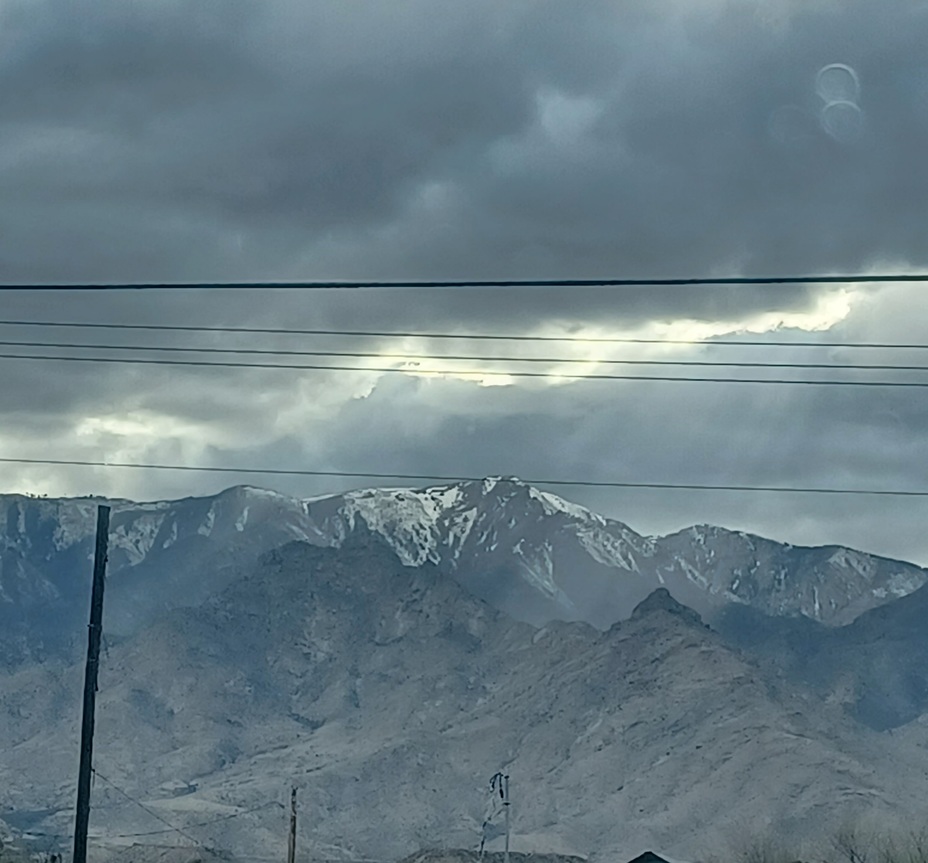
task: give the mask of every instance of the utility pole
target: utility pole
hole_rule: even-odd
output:
[[[290,809],[290,819],[288,841],[288,848],[287,863],[295,863],[296,841],[297,811],[297,789],[294,785],[291,790]]]
[[[503,801],[505,817],[505,846],[504,863],[510,863],[510,809],[509,786],[509,775],[505,774],[502,778],[503,796]]]
[[[510,816],[509,775],[498,771],[490,780],[490,791],[494,798],[498,792],[503,807],[505,822],[505,846],[504,863],[510,863]],[[491,817],[498,813],[498,809],[495,814],[490,808],[483,825],[483,836],[480,847],[480,857],[482,860],[486,839],[486,829]]]
[[[96,538],[87,655],[85,673],[79,768],[73,855],[73,863],[86,863],[87,853],[87,838],[90,809],[95,704],[98,678],[99,656],[102,634],[102,618],[108,543],[110,507],[99,505],[97,512]]]

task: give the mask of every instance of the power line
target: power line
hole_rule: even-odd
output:
[[[192,842],[199,847],[203,847],[199,841],[182,830],[169,822],[152,809],[133,797],[110,780],[101,774],[94,768],[92,768],[93,774],[98,777],[124,797],[142,809],[154,818],[168,827],[173,832],[175,832]]]
[[[277,801],[272,801],[256,807],[218,817],[205,821],[185,826],[184,830],[191,830],[220,823],[257,812],[272,806],[277,806],[283,808],[283,805]],[[107,839],[137,838],[160,835],[167,833],[174,832],[177,828],[171,827],[162,830],[119,834],[107,834]]]
[[[0,463],[49,466],[68,466],[238,474],[391,480],[458,483],[459,482],[482,482],[486,477],[459,475],[359,472],[219,466],[205,466],[150,463],[135,463],[104,461],[0,457]],[[928,497],[928,490],[839,488],[831,487],[798,487],[716,484],[635,482],[554,479],[548,478],[529,478],[522,481],[535,486],[550,486],[596,488],[751,492],[918,497]]]
[[[213,825],[258,812],[272,806],[284,808],[280,801],[271,801],[255,807],[193,824],[185,825],[185,831]],[[140,838],[163,835],[167,833],[180,832],[176,827],[170,826],[160,830],[115,834],[106,833],[102,838],[108,840],[115,839]],[[70,834],[54,834],[29,832],[29,836],[53,839],[70,839]],[[130,797],[127,793],[118,789],[121,794],[140,806],[155,817],[159,817],[138,801]],[[146,844],[146,847],[175,847],[173,846],[155,846]],[[107,781],[100,775],[101,780]],[[109,782],[115,788],[116,786]]]
[[[712,336],[700,339],[600,337],[513,334],[459,333],[421,331],[388,331],[286,328],[231,326],[209,326],[117,323],[113,322],[76,322],[21,320],[0,320],[0,326],[160,331],[171,332],[226,333],[284,335],[394,338],[418,338],[436,340],[474,340],[616,344],[691,345],[737,347],[772,347],[898,349],[928,350],[928,343],[907,344],[903,343],[794,341],[784,340],[719,340]]]
[[[559,357],[536,357],[399,353],[243,348],[229,348],[153,345],[93,344],[0,340],[0,346],[13,347],[183,353],[313,357],[358,358],[389,360],[451,360],[456,361],[567,364],[634,365],[688,367],[765,368],[790,369],[928,371],[927,365],[824,363],[724,361],[631,359]]]
[[[316,371],[365,372],[489,377],[552,378],[575,380],[675,382],[684,383],[757,384],[902,388],[928,388],[928,382],[785,379],[781,378],[733,378],[626,375],[595,373],[572,373],[543,371],[468,369],[440,369],[413,367],[385,367],[276,363],[253,363],[237,361],[177,360],[121,357],[90,357],[59,355],[15,354],[0,353],[0,359],[138,365],[265,369]]]
[[[667,278],[524,279],[474,280],[348,281],[283,281],[130,283],[18,284],[0,285],[0,291],[154,291],[213,290],[354,290],[377,289],[392,290],[466,288],[553,288],[580,287],[602,288],[617,287],[734,286],[807,284],[816,285],[862,283],[928,283],[928,274],[922,273],[902,274],[867,274],[790,276]]]

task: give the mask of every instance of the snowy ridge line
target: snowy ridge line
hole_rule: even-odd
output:
[[[136,502],[128,499],[99,496],[48,498],[12,493],[0,493],[0,506],[6,501],[38,504],[46,516],[58,516],[63,541],[74,540],[77,534],[91,535],[92,529],[80,531],[84,523],[92,523],[96,507],[101,504],[112,506],[113,514],[159,512],[186,504],[194,504],[226,498],[238,493],[274,501],[308,512],[309,505],[341,500],[347,501],[346,513],[364,511],[383,523],[386,518],[374,516],[374,509],[378,506],[396,509],[389,497],[407,501],[418,500],[427,525],[437,524],[453,505],[449,501],[458,502],[463,489],[479,484],[485,497],[503,482],[527,490],[529,497],[540,502],[548,515],[561,513],[576,519],[630,534],[646,546],[689,532],[700,545],[705,543],[707,536],[728,535],[751,541],[756,539],[777,544],[787,549],[808,550],[833,547],[836,555],[846,554],[858,557],[892,559],[838,546],[799,546],[713,525],[698,524],[665,534],[645,535],[636,533],[620,522],[601,515],[513,477],[494,476],[473,483],[469,480],[458,483],[420,488],[400,487],[377,487],[302,498],[255,486],[245,485],[234,486],[210,496]]]
[[[916,566],[836,546],[805,548],[701,523],[664,536],[643,536],[625,525],[513,477],[494,477],[422,488],[371,488],[303,499],[251,486],[236,486],[212,496],[136,504],[122,499],[108,502],[114,507],[111,541],[116,569],[147,564],[146,578],[177,567],[178,544],[204,557],[233,550],[239,560],[294,540],[337,549],[367,533],[382,540],[407,567],[435,566],[488,601],[511,602],[504,610],[517,616],[525,606],[532,621],[576,607],[587,621],[603,627],[621,618],[628,603],[648,589],[663,586],[704,615],[726,603],[746,604],[765,613],[803,616],[840,626],[868,609],[913,592],[928,582],[928,572]],[[83,556],[95,530],[94,511],[103,498],[50,499],[0,495],[0,555],[5,555],[6,578],[0,568],[0,593],[7,596],[40,589],[12,573],[21,571],[28,555],[42,568],[57,554],[79,545]]]

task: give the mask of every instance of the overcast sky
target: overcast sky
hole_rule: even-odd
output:
[[[928,271],[928,4],[904,0],[660,0],[468,0],[269,0],[1,1],[0,6],[0,278],[5,283],[354,279],[630,278]],[[471,375],[130,366],[0,359],[0,456],[561,479],[928,489],[928,389],[503,378]],[[853,285],[816,287],[274,292],[0,293],[3,319],[607,337],[710,339],[747,333],[766,340],[928,342],[928,299],[922,286]],[[552,357],[589,360],[573,372],[928,381],[927,373],[648,368],[603,365],[606,358],[927,364],[926,352],[779,347],[613,345],[75,330],[2,326],[1,340]],[[707,521],[800,543],[843,543],[928,564],[928,500],[571,488],[557,492],[650,533]],[[241,481],[307,496],[366,484],[361,481],[0,465],[1,489],[54,495],[97,493],[146,499],[207,493]],[[453,370],[513,369],[514,363],[446,361],[423,366]],[[340,364],[398,366],[399,360],[356,358]],[[522,365],[555,374],[567,364]],[[93,354],[49,347],[32,353]]]

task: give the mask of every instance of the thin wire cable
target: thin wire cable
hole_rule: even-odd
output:
[[[165,290],[171,291],[194,290],[347,290],[381,289],[392,290],[466,288],[552,288],[579,287],[601,288],[620,287],[735,286],[805,284],[812,285],[867,283],[928,283],[928,273],[908,273],[904,274],[868,274],[746,277],[649,278],[538,279],[462,280],[358,281],[343,280],[329,281],[256,281],[229,282],[127,283],[26,284],[12,284],[0,285],[0,291],[142,291]]]
[[[280,808],[285,808],[282,804],[276,801],[272,801],[256,807],[190,825],[185,825],[185,830],[190,830],[212,825],[257,812],[272,806],[276,806]],[[176,827],[170,827],[159,830],[117,834],[106,833],[103,838],[108,840],[113,839],[140,838],[162,835],[167,833],[178,832]],[[70,835],[64,834],[54,834],[29,832],[30,836],[54,839],[63,839],[70,840]],[[174,846],[151,845],[146,843],[145,847],[178,847]]]
[[[762,368],[787,369],[928,371],[928,365],[772,362],[677,360],[583,358],[571,357],[516,357],[476,355],[395,353],[245,348],[229,348],[155,345],[93,344],[0,340],[0,346],[12,347],[182,353],[317,357],[354,358],[389,360],[451,360],[455,361],[566,364],[634,365],[687,367]]]
[[[92,769],[93,774],[98,777],[124,797],[145,811],[151,816],[168,827],[172,831],[192,842],[199,847],[204,847],[200,841],[186,833],[181,829],[172,824],[161,816],[156,812],[132,796],[100,773],[94,767]]]
[[[189,825],[185,825],[185,830],[191,830],[220,823],[257,812],[272,806],[277,806],[281,808],[285,808],[282,804],[277,801],[272,801],[253,808],[219,817],[209,820]],[[107,838],[138,838],[163,834],[172,832],[176,829],[172,827],[161,830],[120,834],[107,834]]]
[[[576,373],[541,371],[472,369],[438,369],[414,367],[391,367],[274,363],[254,363],[231,361],[152,359],[121,357],[90,357],[0,353],[0,359],[19,360],[139,365],[292,370],[315,371],[395,373],[440,376],[540,378],[557,378],[569,380],[630,381],[736,384],[910,388],[928,388],[928,381],[880,381],[820,380],[769,378],[733,378],[625,375],[597,373]]]
[[[417,331],[388,331],[221,326],[170,325],[160,324],[132,324],[109,322],[76,322],[21,320],[0,320],[0,326],[58,328],[132,330],[175,332],[259,334],[278,335],[401,338],[417,338],[437,340],[475,340],[612,344],[699,345],[745,347],[869,348],[874,349],[928,349],[928,344],[796,341],[744,340],[718,340],[712,336],[700,339],[643,338],[603,337],[512,334],[458,333]]]
[[[217,473],[226,474],[391,480],[456,483],[463,482],[482,482],[486,477],[455,475],[339,471],[324,470],[184,465],[157,463],[134,463],[105,461],[0,457],[0,463],[48,466],[65,466]],[[545,478],[528,478],[520,481],[537,486],[626,489],[679,490],[741,492],[893,496],[910,497],[928,497],[928,490],[904,489],[876,489],[713,484],[572,480]]]

